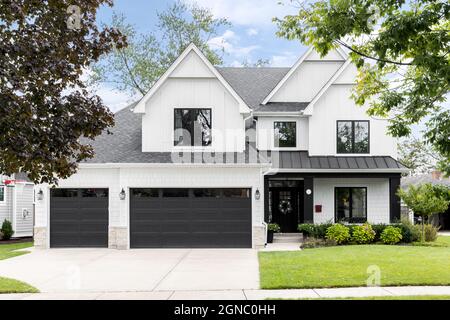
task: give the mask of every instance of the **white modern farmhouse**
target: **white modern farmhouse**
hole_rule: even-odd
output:
[[[396,141],[386,134],[387,121],[369,117],[363,108],[357,107],[350,97],[357,71],[343,50],[336,50],[322,58],[312,49],[308,50],[292,68],[215,68],[194,45],[190,45],[139,102],[116,113],[112,135],[104,134],[93,143],[96,157],[80,165],[78,173],[60,182],[57,188],[41,185],[36,187],[36,212],[35,245],[46,248],[69,247],[148,248],[258,248],[265,244],[266,223],[277,222],[285,233],[296,232],[298,223],[333,221],[387,223],[400,218],[400,203],[396,193],[399,187],[401,173],[408,170],[396,160]]]

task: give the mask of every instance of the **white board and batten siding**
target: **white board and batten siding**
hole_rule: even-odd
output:
[[[304,117],[267,117],[259,116],[257,123],[257,138],[256,140],[258,149],[263,151],[268,150],[272,150],[276,149],[275,147],[274,126],[275,122],[283,121],[292,122],[296,122],[297,145],[296,148],[289,148],[289,150],[308,150],[309,146],[309,141],[308,136],[309,132],[309,125],[308,118]]]
[[[370,120],[370,153],[366,156],[391,156],[397,159],[397,154],[396,139],[387,134],[388,121],[384,119],[371,118],[367,113],[367,108],[358,106],[355,103],[350,97],[352,92],[352,84],[335,84],[330,87],[318,101],[314,106],[314,110],[313,114],[309,119],[309,151],[311,156],[330,155],[339,155],[337,152],[337,120]]]
[[[212,110],[212,146],[204,149],[217,152],[243,152],[245,148],[245,130],[244,115],[240,113],[238,102],[209,69],[196,53],[191,51],[170,75],[154,95],[147,101],[142,120],[142,152],[170,152],[180,150],[174,146],[174,108],[203,108]]]

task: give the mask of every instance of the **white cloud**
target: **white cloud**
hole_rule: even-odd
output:
[[[281,55],[274,55],[271,60],[271,63],[270,63],[272,67],[291,67],[298,60],[299,56],[296,54],[288,51],[289,52],[285,52]]]
[[[252,51],[256,50],[261,47],[257,45],[239,46],[238,43],[240,38],[234,32],[230,30],[226,30],[221,36],[214,37],[208,41],[208,43],[212,49],[216,49],[223,50],[227,53],[235,57],[241,58],[250,55]]]
[[[266,26],[273,25],[272,18],[277,17],[281,18],[288,14],[295,13],[297,10],[288,2],[284,5],[280,5],[277,0],[185,0],[183,1],[189,4],[196,3],[200,6],[210,8],[215,17],[224,17],[234,24],[238,25],[253,26]]]
[[[257,29],[253,28],[250,28],[246,30],[247,35],[250,36],[255,36],[259,34],[257,33],[259,33]]]

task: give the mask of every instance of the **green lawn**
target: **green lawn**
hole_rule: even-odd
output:
[[[27,243],[8,244],[2,245],[4,244],[0,244],[0,260],[2,260],[22,255],[29,253],[29,252],[24,250],[18,251],[13,251],[16,250],[28,248],[33,246],[33,242],[25,242]]]
[[[39,292],[37,289],[23,282],[12,279],[0,277],[0,294],[11,293],[34,293]],[[29,242],[25,243],[20,243],[14,244],[0,245],[0,260],[2,260],[18,256],[23,255],[30,252],[24,250],[22,251],[13,251],[15,250],[27,248],[33,246],[33,242]]]
[[[441,247],[450,247],[450,236],[438,236],[437,240],[434,242],[428,242],[424,243],[418,242],[413,243],[413,245],[418,246],[422,246]]]
[[[261,287],[265,289],[345,287],[365,286],[368,277],[367,268],[373,265],[379,266],[381,273],[381,286],[419,285],[450,285],[450,247],[398,246],[376,245],[368,245],[364,246],[346,246],[330,247],[288,252],[259,252]]]

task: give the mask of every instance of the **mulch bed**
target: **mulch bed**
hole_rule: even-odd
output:
[[[28,237],[24,238],[20,238],[7,240],[0,240],[0,245],[14,244],[19,243],[31,242],[33,241],[33,237]]]

